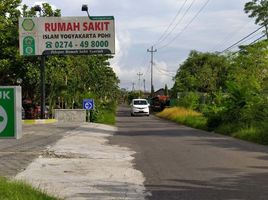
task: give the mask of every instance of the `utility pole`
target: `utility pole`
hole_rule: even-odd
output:
[[[141,97],[141,91],[140,78],[143,74],[140,72],[137,74],[139,78],[138,77],[139,83],[139,97]]]
[[[157,49],[154,49],[153,45],[151,48],[151,50],[147,49],[148,50],[146,51],[151,53],[151,97],[153,94],[153,63],[154,65],[153,59],[153,55],[156,51],[157,53]]]
[[[134,85],[135,87],[135,83],[133,82],[132,82],[132,90],[133,92],[135,90]]]
[[[145,79],[143,79],[144,87],[144,95],[146,91],[145,80]]]

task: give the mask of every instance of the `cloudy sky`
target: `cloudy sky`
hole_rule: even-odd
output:
[[[145,79],[146,90],[150,89],[151,74],[150,65],[150,59],[151,55],[146,51],[153,45],[157,51],[154,55],[154,68],[153,77],[155,90],[165,86],[166,83],[170,89],[173,85],[172,79],[180,65],[187,57],[190,51],[194,49],[200,51],[208,52],[221,51],[235,43],[245,36],[257,29],[253,19],[250,18],[243,12],[244,4],[251,0],[134,0],[59,0],[42,1],[52,5],[56,8],[61,9],[62,16],[86,16],[86,13],[81,11],[81,4],[88,4],[90,15],[95,16],[114,16],[116,27],[116,53],[111,62],[114,70],[121,81],[120,86],[131,90],[135,82],[135,89],[139,89],[138,72],[142,73],[140,86],[143,90],[143,80]],[[31,6],[36,4],[40,4],[40,1],[28,0],[22,0],[22,3]],[[259,37],[262,33],[258,32],[242,44],[249,43]]]

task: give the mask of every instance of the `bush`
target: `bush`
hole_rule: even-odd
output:
[[[245,140],[255,142],[261,144],[268,145],[268,122],[262,122],[264,123],[255,124],[249,127],[243,127],[241,128],[233,134],[234,137]]]
[[[113,125],[115,124],[116,104],[115,102],[114,102],[108,102],[104,103],[96,103],[95,107],[93,111],[91,111],[90,121],[98,123],[101,123]]]
[[[198,108],[199,104],[199,100],[200,98],[198,94],[194,92],[188,92],[184,94],[179,98],[178,103],[179,106],[187,108],[194,110],[196,110]]]
[[[194,128],[198,128],[200,129],[207,130],[207,120],[202,114],[192,110],[180,107],[173,107],[171,108],[167,108],[165,109],[161,112],[157,114],[157,116],[174,121],[182,124],[187,125]]]

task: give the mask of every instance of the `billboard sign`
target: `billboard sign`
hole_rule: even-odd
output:
[[[115,54],[115,37],[114,16],[92,16],[90,17],[41,17],[19,18],[19,28],[20,50],[20,54],[24,56],[47,55],[63,55],[86,54]]]

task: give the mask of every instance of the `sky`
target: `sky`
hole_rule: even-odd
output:
[[[180,66],[187,58],[191,50],[195,50],[203,52],[220,52],[227,48],[258,28],[254,23],[254,19],[248,17],[243,10],[245,3],[251,0],[143,0],[59,0],[36,1],[32,0],[22,0],[22,4],[31,6],[45,2],[53,6],[53,8],[61,9],[62,16],[87,16],[87,13],[81,11],[81,6],[86,3],[89,8],[89,12],[91,16],[115,16],[115,32],[116,52],[113,59],[110,60],[111,65],[120,80],[120,87],[129,90],[136,89],[144,90],[144,82],[146,91],[149,91],[151,86],[151,54],[146,50],[153,48],[157,50],[154,54],[153,71],[153,83],[155,91],[164,88],[166,83],[169,89],[174,85],[173,78]],[[261,36],[261,31],[259,31],[242,44],[248,44],[255,40]],[[139,81],[138,73],[142,74]]]

